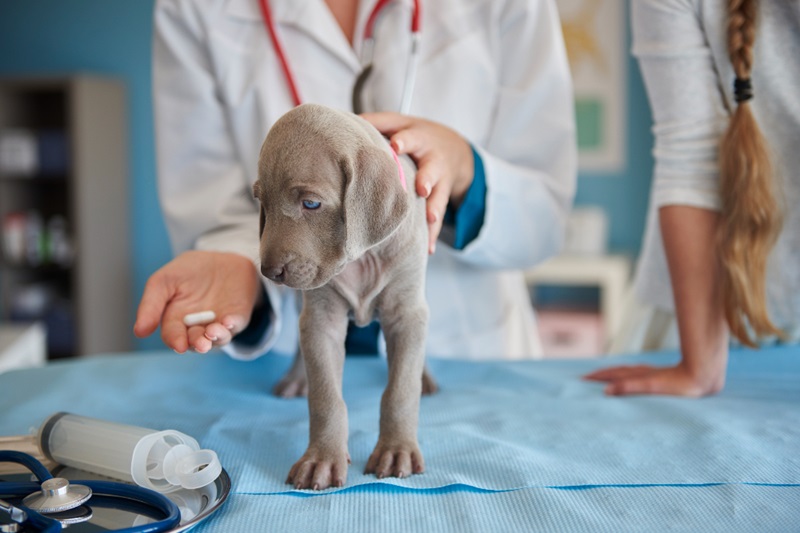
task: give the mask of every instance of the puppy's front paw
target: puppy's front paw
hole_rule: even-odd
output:
[[[379,441],[369,459],[365,469],[366,474],[373,473],[380,479],[387,477],[405,478],[424,471],[424,459],[416,443],[386,443]]]
[[[342,487],[346,481],[348,466],[350,462],[349,453],[339,454],[331,454],[308,450],[294,465],[289,472],[286,482],[293,485],[297,489],[305,489],[322,490],[331,487]]]

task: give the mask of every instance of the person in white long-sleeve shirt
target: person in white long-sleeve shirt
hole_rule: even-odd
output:
[[[655,169],[649,221],[635,279],[636,294],[644,309],[639,311],[640,322],[628,328],[628,346],[623,339],[617,349],[626,350],[672,348],[678,341],[682,358],[676,366],[661,368],[646,366],[607,368],[586,377],[608,382],[606,393],[618,395],[647,393],[701,396],[716,393],[724,387],[730,338],[748,346],[774,339],[796,343],[800,336],[800,211],[793,208],[800,198],[800,101],[797,96],[800,79],[800,3],[765,0],[636,0],[632,1],[633,50],[640,62],[655,122]]]
[[[411,1],[389,2],[375,27],[374,69],[365,86],[366,118],[387,135],[398,152],[410,155],[418,164],[416,191],[427,198],[432,243],[426,285],[430,312],[427,353],[432,356],[466,358],[534,358],[542,354],[523,271],[558,252],[575,191],[576,155],[571,79],[554,0],[487,0],[465,3],[449,0],[423,2],[419,66],[409,115],[397,114],[406,69]],[[252,194],[260,146],[271,125],[294,105],[257,0],[158,0],[155,7],[153,58],[155,115],[160,198],[176,258],[152,275],[145,288],[134,329],[137,336],[151,335],[160,324],[163,342],[178,352],[223,346],[233,357],[252,358],[271,350],[293,353],[297,334],[297,306],[289,291],[261,277],[258,270],[258,205]],[[302,100],[351,111],[351,90],[359,73],[364,24],[376,0],[274,0],[269,4]],[[215,310],[216,322],[187,328],[181,320],[186,313]]]

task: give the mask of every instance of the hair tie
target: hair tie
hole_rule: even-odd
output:
[[[750,78],[742,79],[737,77],[734,82],[734,93],[736,102],[739,103],[752,99],[754,95],[752,86]]]

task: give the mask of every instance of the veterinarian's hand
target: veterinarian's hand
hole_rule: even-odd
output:
[[[165,344],[181,354],[189,349],[202,353],[209,351],[213,347],[229,343],[233,336],[243,330],[249,322],[253,308],[261,296],[259,276],[251,260],[237,254],[205,251],[189,251],[180,255],[153,274],[147,282],[138,310],[133,332],[139,337],[150,336],[161,324],[161,337]],[[213,310],[217,317],[215,322],[187,327],[183,322],[184,315],[205,310]]]
[[[472,182],[474,171],[473,158],[470,145],[463,137],[453,130],[443,125],[419,118],[388,112],[368,113],[360,115],[375,126],[380,132],[389,137],[392,146],[398,154],[407,154],[416,162],[418,169],[416,180],[416,190],[419,195],[427,199],[427,215],[429,227],[429,253],[433,253],[448,203],[452,203],[456,209],[461,204]]]

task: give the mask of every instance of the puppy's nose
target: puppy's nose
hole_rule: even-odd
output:
[[[285,270],[284,266],[270,266],[262,264],[261,269],[262,274],[266,277],[275,282],[282,283],[285,278]]]

